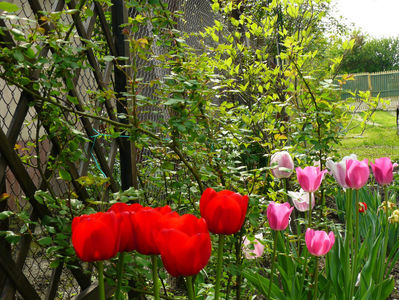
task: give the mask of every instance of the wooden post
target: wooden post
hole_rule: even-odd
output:
[[[127,19],[127,12],[123,0],[112,0],[112,26],[116,51],[118,56],[126,57],[128,52],[126,39],[122,31],[121,25],[125,24]],[[132,154],[131,156],[132,149],[130,141],[125,138],[120,138],[119,144],[120,148],[120,161],[121,181],[122,191],[138,184],[133,183],[137,180],[133,178],[132,165]],[[128,114],[126,97],[123,95],[126,93],[127,79],[123,71],[122,72],[116,64],[114,68],[115,86],[115,90],[118,99],[117,104],[117,108],[118,114]],[[128,121],[128,117],[119,119],[120,122],[127,123]],[[122,65],[126,63],[121,60],[117,62]]]
[[[399,106],[398,104],[396,111],[396,119],[397,131],[397,135],[399,135]]]

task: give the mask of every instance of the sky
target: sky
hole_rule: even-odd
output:
[[[391,37],[399,37],[399,0],[332,0],[332,3],[336,2],[337,14],[342,15],[347,21],[347,23],[354,23],[356,28],[362,29],[362,32],[367,33],[371,36],[376,38]]]

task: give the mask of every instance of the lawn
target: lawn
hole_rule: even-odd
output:
[[[361,115],[355,115],[351,123],[350,128],[352,128],[342,140],[342,144],[337,146],[337,150],[341,157],[354,153],[358,155],[358,159],[368,158],[370,160],[381,157],[389,157],[395,161],[399,161],[399,135],[397,135],[396,124],[396,112],[378,111],[375,114],[374,119],[369,121],[363,134],[360,125]]]

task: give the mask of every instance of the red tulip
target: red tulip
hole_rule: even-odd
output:
[[[367,208],[367,204],[364,202],[359,202],[359,213],[363,213],[366,212]]]
[[[136,237],[133,231],[133,214],[144,208],[141,205],[137,203],[129,205],[125,203],[118,202],[112,205],[108,211],[112,211],[116,213],[117,216],[120,220],[120,241],[119,248],[118,252],[127,252],[132,251],[136,249]]]
[[[367,182],[369,177],[369,172],[368,161],[369,160],[365,159],[363,161],[353,160],[347,160],[346,163],[346,175],[345,180],[348,187],[354,189],[358,190],[364,186]]]
[[[157,238],[158,246],[165,269],[173,276],[189,276],[197,274],[200,270],[204,268],[208,262],[211,254],[211,241],[205,219],[195,217],[194,215],[188,214],[181,216],[172,213],[162,219],[160,224],[161,228]]]
[[[211,188],[207,188],[202,195],[200,201],[200,210],[201,216],[205,219],[209,229],[209,231],[215,234],[233,234],[239,231],[244,222],[248,204],[248,196],[242,196],[239,194],[231,191],[225,190],[218,192],[215,191]]]
[[[119,232],[119,220],[117,216],[114,212],[100,212],[94,214],[75,217],[72,222],[72,243],[77,256],[83,261],[90,262],[109,259],[115,256],[118,251],[120,235]]]
[[[308,228],[305,234],[305,241],[309,252],[313,255],[318,256],[322,256],[329,252],[334,244],[335,240],[334,232],[330,232],[327,236],[327,233],[323,231],[316,231],[310,228]]]
[[[375,160],[375,164],[371,163],[371,167],[374,174],[374,176],[378,184],[383,185],[388,185],[392,182],[393,178],[393,168],[397,166],[397,164],[392,164],[391,160],[387,157],[382,157],[384,158],[379,158]]]
[[[322,179],[323,181],[324,174],[328,171],[326,170],[320,171],[320,167],[308,166],[303,169],[299,167],[296,168],[297,175],[297,179],[303,190],[307,192],[315,192],[320,186]]]
[[[128,204],[121,202],[116,202],[118,203],[114,203],[108,210],[109,211],[113,211],[116,213],[124,212],[125,211],[129,211],[136,212],[142,209],[143,207],[138,203]]]
[[[294,207],[291,207],[289,203],[287,202],[280,204],[272,201],[268,206],[267,209],[267,216],[269,223],[269,225],[271,229],[279,231],[284,230],[287,228],[289,221],[290,214],[291,214]]]
[[[156,238],[160,230],[160,221],[163,216],[171,212],[171,208],[168,206],[153,208],[145,207],[140,210],[132,215],[133,231],[137,243],[136,246],[136,250],[140,253],[146,255],[156,255],[160,254],[156,242]]]

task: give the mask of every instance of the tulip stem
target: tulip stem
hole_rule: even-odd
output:
[[[350,256],[352,252],[349,247],[350,247],[350,240],[351,242],[353,238],[352,227],[352,189],[348,189],[346,190],[345,209],[345,219],[346,223],[345,234],[345,244],[344,246],[346,258],[345,256],[345,275],[346,281],[345,279],[347,289],[345,290],[350,291],[351,291],[351,287],[347,285],[351,284],[350,278],[351,274],[350,263]],[[351,299],[351,296],[350,298],[347,299]]]
[[[288,178],[284,178],[283,180],[284,184],[284,189],[285,193],[284,194],[284,202],[288,202]]]
[[[271,270],[269,283],[268,294],[267,299],[272,299],[271,296],[271,290],[273,279],[274,271],[274,267],[276,256],[277,244],[278,232],[276,232],[272,231],[274,235],[273,248],[273,252],[271,266]]]
[[[158,275],[157,256],[155,255],[151,255],[152,268],[153,286],[154,294],[154,298],[155,300],[159,300],[160,299],[159,292],[159,286]]]
[[[124,269],[124,264],[125,252],[120,252],[119,255],[118,259],[117,272],[117,285],[115,293],[115,299],[118,300],[119,300],[121,296],[120,289],[121,291],[123,273]]]
[[[388,194],[387,185],[384,185],[384,189],[385,209],[385,224],[384,241],[379,269],[379,281],[376,283],[381,285],[378,287],[377,299],[379,299],[381,295],[382,289],[381,291],[382,287],[381,282],[382,282],[384,278],[384,274],[385,262],[387,250],[389,235],[389,222],[388,218],[389,214],[388,197]]]
[[[314,273],[314,291],[313,300],[317,300],[318,286],[318,270],[319,258],[320,257],[316,256],[316,261]]]
[[[104,268],[103,261],[98,261],[98,280],[99,296],[99,300],[105,300],[105,296],[104,279]]]
[[[312,192],[309,192],[309,207],[308,214],[309,212],[308,217],[308,228],[311,228],[312,226],[312,207],[311,202],[312,196]]]
[[[352,274],[350,299],[353,299],[352,298],[354,294],[354,290],[357,279],[357,258],[359,243],[359,208],[358,210],[359,204],[359,190],[356,190],[355,205],[356,218],[355,229],[355,236],[353,250],[352,270]]]
[[[214,300],[219,300],[220,294],[220,284],[222,272],[223,252],[224,242],[224,238],[225,238],[223,234],[219,234],[217,263],[216,276],[215,291],[215,295]]]
[[[194,294],[193,283],[192,276],[188,276],[186,277],[186,281],[188,297],[189,300],[193,300],[195,299]]]

